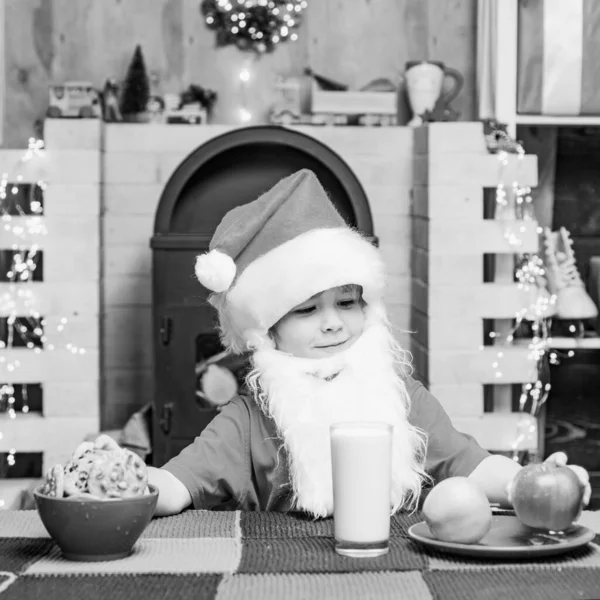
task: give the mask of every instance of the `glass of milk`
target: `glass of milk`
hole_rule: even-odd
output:
[[[353,557],[373,557],[386,554],[389,548],[391,498],[392,425],[386,423],[372,422],[334,423],[330,428],[333,487],[335,550],[340,554]]]

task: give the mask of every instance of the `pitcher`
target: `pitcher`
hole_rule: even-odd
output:
[[[420,124],[423,113],[428,110],[432,112],[438,99],[446,106],[457,97],[463,86],[464,80],[459,71],[445,66],[441,61],[408,61],[406,65],[405,75],[406,87],[414,119],[408,125]],[[446,78],[453,80],[452,86],[442,94]]]

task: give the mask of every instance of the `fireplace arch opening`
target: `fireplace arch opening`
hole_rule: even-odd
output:
[[[348,164],[333,150],[321,142],[301,132],[276,126],[259,126],[233,130],[213,138],[193,151],[172,174],[162,193],[156,213],[152,240],[152,280],[154,371],[153,461],[158,467],[194,440],[218,412],[214,407],[201,400],[199,367],[222,350],[217,333],[216,312],[207,302],[208,293],[194,278],[194,262],[197,255],[207,251],[212,234],[225,214],[234,207],[253,201],[281,179],[301,169],[310,169],[316,174],[331,200],[347,223],[375,241],[371,211],[364,189]]]

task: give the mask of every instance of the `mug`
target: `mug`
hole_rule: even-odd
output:
[[[406,63],[405,78],[408,97],[414,116],[420,116],[426,111],[432,111],[439,99],[444,106],[448,106],[459,94],[464,84],[464,79],[461,73],[455,69],[445,66],[443,62],[435,61],[410,61]],[[446,79],[453,81],[451,86],[442,94]]]

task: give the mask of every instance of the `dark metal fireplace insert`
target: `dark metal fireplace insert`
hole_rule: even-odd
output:
[[[198,436],[217,413],[215,409],[198,401],[196,365],[222,350],[216,331],[215,310],[207,303],[207,292],[194,278],[194,263],[196,255],[207,251],[212,234],[225,213],[236,206],[252,201],[282,178],[304,168],[314,171],[335,205],[347,222],[369,236],[373,235],[372,218],[367,198],[361,184],[342,158],[322,143],[297,131],[273,126],[260,126],[234,130],[211,140],[191,153],[174,172],[164,189],[158,206],[151,245],[153,253],[153,328],[154,359],[153,464],[160,466]]]

